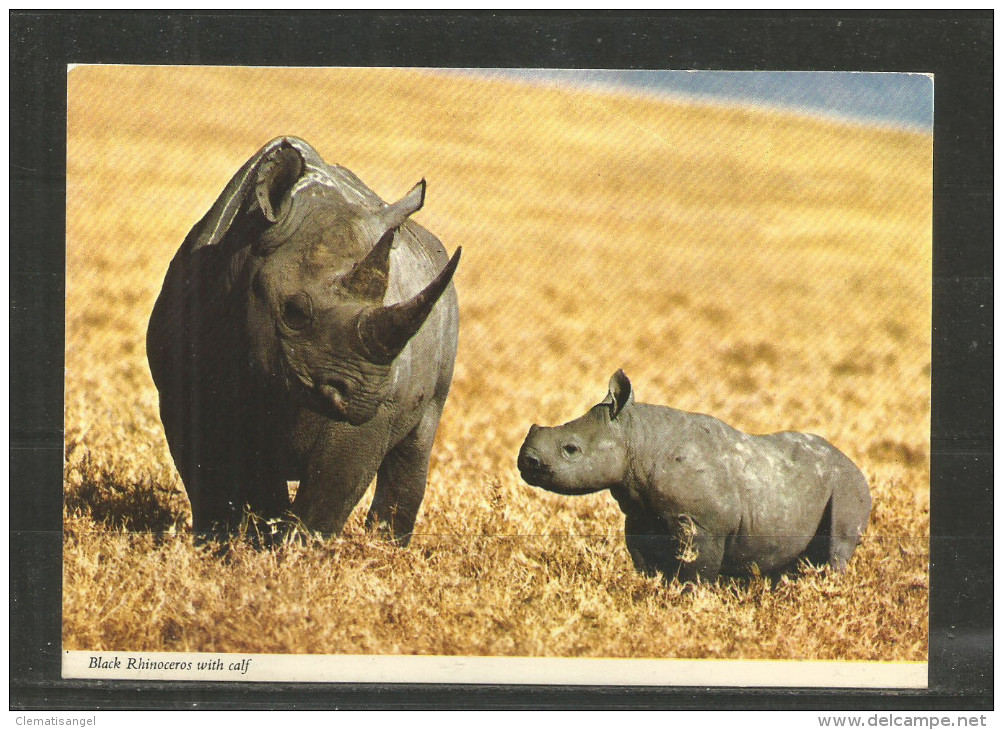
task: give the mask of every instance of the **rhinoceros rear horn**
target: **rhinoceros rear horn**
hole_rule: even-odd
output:
[[[363,311],[357,323],[359,342],[365,357],[375,364],[389,364],[401,352],[408,342],[418,331],[449,284],[460,259],[462,247],[458,247],[452,258],[430,284],[412,299],[391,305],[371,308]]]
[[[396,230],[392,228],[385,233],[365,258],[356,264],[353,268],[342,280],[342,284],[346,291],[350,292],[361,298],[377,301],[382,301],[388,285],[389,277],[390,254]]]
[[[426,184],[424,178],[403,198],[395,203],[386,206],[376,215],[386,231],[367,256],[354,267],[345,277],[342,283],[346,290],[366,299],[381,300],[385,294],[389,279],[389,258],[396,230],[412,215],[423,206]]]
[[[385,207],[378,214],[386,229],[395,229],[402,225],[408,218],[423,207],[426,187],[426,182],[423,178],[400,200]]]

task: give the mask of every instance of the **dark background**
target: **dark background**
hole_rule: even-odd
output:
[[[310,708],[509,707],[717,709],[979,709],[992,707],[993,608],[992,381],[992,102],[992,11],[915,12],[465,13],[124,13],[11,11],[10,16],[10,270],[10,424],[10,708]],[[935,74],[934,153],[934,264],[931,546],[930,689],[923,691],[806,691],[679,688],[590,688],[391,685],[296,685],[71,681],[61,679],[62,411],[63,380],[66,108],[66,65],[71,63],[352,66],[546,67],[636,69],[909,71]]]

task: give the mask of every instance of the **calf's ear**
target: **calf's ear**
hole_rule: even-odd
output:
[[[307,167],[305,160],[319,161],[320,157],[312,147],[302,140],[291,137],[280,137],[266,144],[238,170],[207,213],[189,232],[184,245],[192,250],[218,244],[226,235],[240,214],[252,206],[258,206],[268,221],[275,222],[288,206],[288,193]]]
[[[625,407],[634,401],[634,398],[631,383],[621,368],[611,378],[609,382],[609,391],[606,397],[602,403],[610,406],[610,417],[615,420],[623,409]]]

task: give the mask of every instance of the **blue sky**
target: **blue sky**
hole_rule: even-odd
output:
[[[531,80],[552,81],[581,86],[625,87],[668,96],[777,107],[799,112],[861,122],[878,123],[931,132],[933,125],[933,78],[924,74],[845,72],[611,70],[496,69],[488,72]]]

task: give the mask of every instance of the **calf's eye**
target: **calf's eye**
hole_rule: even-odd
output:
[[[569,456],[574,456],[580,452],[580,448],[573,444],[567,444],[563,446],[564,453]]]

